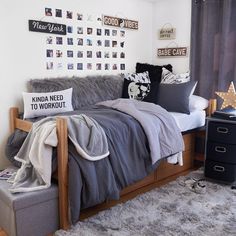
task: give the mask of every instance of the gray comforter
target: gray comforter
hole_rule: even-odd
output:
[[[67,113],[64,115],[80,114],[84,114],[96,120],[104,130],[106,134],[110,154],[107,158],[94,162],[81,158],[78,154],[73,144],[69,141],[69,195],[72,224],[78,221],[81,209],[87,208],[110,199],[119,199],[120,190],[129,185],[143,178],[156,168],[158,161],[153,166],[150,154],[150,149],[148,140],[143,128],[137,120],[131,116],[123,112],[103,106],[99,105],[77,111]],[[24,132],[16,131],[8,140],[6,151],[10,159],[17,153],[26,135]],[[172,135],[172,140],[176,140],[180,138],[180,132],[177,137],[174,131]],[[160,144],[170,147],[168,137],[165,143]],[[160,125],[168,126],[169,125],[159,121]],[[183,148],[180,144],[179,151]]]

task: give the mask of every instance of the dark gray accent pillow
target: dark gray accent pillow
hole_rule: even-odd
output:
[[[123,84],[123,80],[121,76],[117,76],[113,75],[109,76],[91,76],[83,77],[61,78],[39,79],[33,79],[28,82],[30,92],[49,92],[62,90],[70,88],[73,88],[72,103],[74,110],[77,110],[83,107],[90,105],[94,105],[95,103],[107,100],[111,100],[121,98],[122,94]]]
[[[193,88],[196,83],[195,81],[190,81],[186,83],[176,84],[159,84],[159,86],[157,98],[157,104],[161,106],[167,110],[168,111],[172,112],[176,112],[190,114],[189,105],[189,97]]]

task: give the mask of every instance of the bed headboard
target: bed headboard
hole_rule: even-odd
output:
[[[91,76],[83,77],[61,78],[37,79],[33,79],[28,82],[28,85],[30,92],[49,92],[62,90],[67,89],[73,87],[72,104],[74,109],[76,110],[81,108],[85,106],[92,105],[98,102],[120,98],[122,95],[123,81],[122,77],[118,75],[116,76],[112,75],[110,76]]]

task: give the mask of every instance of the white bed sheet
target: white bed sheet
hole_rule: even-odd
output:
[[[181,131],[182,132],[200,127],[205,125],[206,112],[203,110],[193,110],[195,111],[191,111],[189,115],[187,114],[182,113],[170,112],[170,113],[174,118],[177,124]]]

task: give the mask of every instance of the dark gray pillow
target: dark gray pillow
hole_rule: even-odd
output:
[[[157,104],[161,106],[167,110],[168,111],[172,112],[176,112],[190,114],[189,105],[189,97],[192,91],[192,90],[196,83],[195,81],[190,81],[186,83],[176,84],[159,84],[158,94],[157,99]]]
[[[69,88],[73,88],[72,103],[74,110],[77,110],[81,108],[89,105],[93,105],[98,102],[120,98],[121,98],[122,94],[123,84],[123,79],[119,76],[112,75],[108,76],[89,76],[85,77],[61,78],[39,79],[33,79],[28,82],[30,92],[49,92],[63,90]]]

